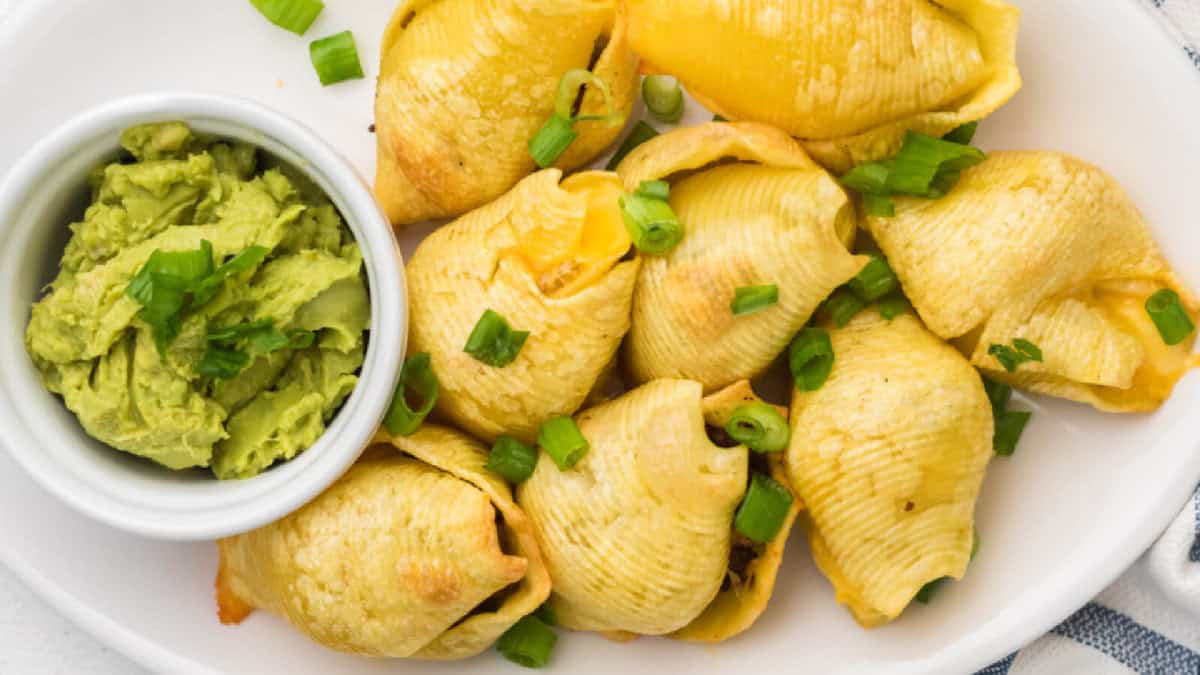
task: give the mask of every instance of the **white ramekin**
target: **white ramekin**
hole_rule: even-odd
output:
[[[321,493],[355,461],[382,420],[396,384],[406,344],[407,308],[401,257],[391,229],[368,188],[349,163],[308,128],[282,115],[248,100],[214,95],[167,92],[128,97],[84,112],[41,141],[12,168],[0,190],[0,317],[6,317],[0,330],[0,442],[37,482],[64,502],[100,522],[147,537],[175,540],[213,539],[253,529],[288,514]],[[294,459],[245,481],[218,481],[203,471],[173,472],[91,440],[61,400],[44,389],[23,344],[32,304],[55,274],[69,233],[67,225],[80,217],[89,196],[85,177],[91,168],[117,156],[121,131],[142,122],[182,120],[198,131],[248,141],[303,171],[333,199],[362,248],[371,299],[370,337],[359,384],[318,442]]]

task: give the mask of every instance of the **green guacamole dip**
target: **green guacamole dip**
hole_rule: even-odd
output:
[[[370,315],[360,249],[326,194],[293,169],[261,157],[253,145],[204,138],[178,122],[131,127],[120,139],[130,156],[96,170],[91,177],[92,200],[82,221],[71,225],[72,234],[48,294],[33,306],[25,343],[46,387],[64,399],[89,435],[110,446],[149,459],[174,470],[208,466],[220,479],[249,478],[313,445],[357,382]],[[184,251],[203,256],[207,269],[227,267],[202,294],[193,288],[175,293],[182,309],[161,321],[148,314],[181,277],[153,276],[158,260]],[[149,287],[140,297],[129,287],[142,270]],[[249,265],[225,264],[243,254]],[[154,326],[172,328],[167,339]],[[224,364],[215,376],[210,361]]]

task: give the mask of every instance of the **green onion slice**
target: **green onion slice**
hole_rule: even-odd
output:
[[[835,357],[828,331],[817,328],[806,328],[799,333],[789,347],[789,367],[797,388],[802,391],[815,391],[821,389],[832,370]]]
[[[582,434],[574,420],[568,416],[560,416],[549,420],[541,426],[538,436],[538,444],[556,464],[560,470],[568,470],[581,460],[591,446]]]
[[[793,496],[785,487],[773,479],[763,474],[755,473],[752,477],[747,493],[735,517],[734,526],[737,531],[752,540],[761,543],[767,543],[773,540],[781,529],[793,502]]]
[[[941,586],[950,578],[948,577],[942,577],[925,584],[914,597],[914,600],[923,604],[928,604]]]
[[[624,123],[624,115],[616,111],[613,105],[610,89],[604,81],[586,69],[570,69],[560,79],[556,96],[554,113],[529,142],[529,151],[537,166],[544,169],[552,166],[578,137],[572,126],[577,122],[586,121],[603,121],[614,127]],[[579,89],[585,85],[592,86],[602,93],[607,111],[606,115],[573,115],[573,108],[579,97]]]
[[[573,128],[573,122],[569,119],[555,115],[551,117],[531,140],[529,146],[530,153],[538,167],[543,169],[552,166],[573,142],[577,139],[579,134]]]
[[[874,256],[849,283],[850,288],[863,300],[868,303],[873,302],[899,289],[899,280],[884,257]]]
[[[363,78],[364,74],[353,35],[349,30],[311,42],[310,47],[310,57],[322,85],[326,86],[344,81]]]
[[[992,380],[988,378],[983,378],[983,385],[990,402],[994,416],[998,416],[1004,413],[1007,409],[1012,393],[1012,389],[1009,385]]]
[[[943,140],[963,145],[969,145],[973,140],[976,134],[979,124],[978,120],[960,126],[943,136]]]
[[[725,427],[725,431],[736,441],[753,451],[761,453],[779,452],[786,448],[790,439],[790,428],[786,419],[771,405],[759,401],[736,408]]]
[[[245,352],[235,349],[210,345],[205,351],[196,371],[200,376],[223,380],[233,379],[250,363],[251,357]]]
[[[392,436],[407,436],[413,434],[419,428],[435,406],[440,394],[440,383],[431,366],[430,354],[422,352],[407,359],[402,368],[394,395],[383,423]]]
[[[863,194],[865,211],[868,215],[878,217],[894,217],[896,212],[895,203],[890,197],[865,193]]]
[[[554,626],[558,625],[558,618],[555,612],[549,602],[544,602],[533,614],[549,626]]]
[[[524,617],[501,635],[496,644],[497,650],[507,659],[524,667],[531,668],[540,668],[547,665],[557,640],[556,632],[535,615],[532,614]]]
[[[303,35],[323,10],[324,4],[319,0],[251,0],[252,4],[273,24],[299,35]]]
[[[685,231],[684,226],[671,207],[669,201],[669,185],[662,181],[647,181],[642,183],[634,194],[622,195],[619,201],[623,221],[634,245],[640,252],[650,255],[663,255],[675,248],[683,238]]]
[[[1032,415],[1030,411],[1005,411],[995,416],[995,428],[993,440],[994,451],[1000,456],[1012,456],[1015,451],[1024,430]]]
[[[914,600],[923,604],[928,604],[942,585],[952,578],[948,577],[941,577],[930,582],[923,586],[914,597]],[[970,561],[974,560],[978,552],[980,546],[981,540],[978,532],[974,532],[972,548],[970,554]]]
[[[840,180],[844,186],[863,194],[867,211],[872,216],[890,217],[894,214],[894,205],[890,198],[896,195],[907,195],[929,199],[939,199],[949,192],[959,180],[962,171],[983,161],[987,157],[981,150],[965,144],[936,138],[909,130],[899,152],[890,159],[860,165],[843,175]]]
[[[1006,371],[1013,373],[1017,371],[1020,365],[1029,362],[1043,362],[1043,354],[1037,346],[1027,340],[1018,338],[1014,340],[1012,347],[999,344],[992,344],[989,348],[988,353],[996,358]]]
[[[269,253],[269,249],[259,246],[251,246],[240,252],[218,267],[204,278],[199,281],[194,290],[193,306],[201,306],[208,303],[216,294],[227,279],[233,276],[254,270],[266,257]]]
[[[685,106],[682,89],[677,80],[673,77],[665,75],[649,75],[643,79],[642,92],[647,108],[653,116],[661,121],[669,123],[676,123],[680,121],[683,115]]]
[[[638,121],[612,158],[605,169],[611,171],[615,170],[626,156],[640,145],[658,136],[659,132],[644,121]]]
[[[1153,321],[1165,344],[1172,346],[1182,343],[1195,331],[1195,325],[1183,305],[1179,294],[1173,290],[1164,288],[1151,296],[1145,303],[1145,309]]]
[[[891,321],[912,308],[911,302],[902,293],[894,293],[879,300],[877,305],[880,316],[886,320]]]
[[[846,286],[836,290],[824,303],[824,309],[838,327],[844,327],[867,306],[866,302],[856,293]]]
[[[516,331],[512,329],[506,319],[489,308],[484,312],[471,333],[463,350],[471,355],[477,360],[491,366],[501,368],[510,365],[518,356],[529,335],[528,331]]]
[[[712,120],[714,122],[730,122],[727,118],[719,114],[714,114]]]
[[[537,449],[525,444],[510,436],[500,436],[492,447],[486,468],[505,479],[509,483],[515,485],[523,482],[529,478],[535,470],[538,458]]]
[[[778,304],[779,300],[779,290],[777,285],[769,285],[740,287],[735,290],[735,296],[731,304],[731,311],[736,317],[762,311]]]

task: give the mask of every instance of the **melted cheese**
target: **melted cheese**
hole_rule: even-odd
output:
[[[1169,396],[1176,383],[1191,369],[1200,366],[1200,357],[1193,354],[1196,338],[1195,333],[1181,344],[1170,346],[1165,343],[1145,308],[1146,300],[1161,287],[1145,280],[1101,283],[1094,291],[1094,302],[1129,335],[1137,339],[1144,351],[1144,360],[1134,374],[1133,387],[1163,400]],[[1194,323],[1198,317],[1196,311],[1189,311]]]
[[[521,260],[529,269],[541,291],[552,298],[570,297],[600,280],[629,250],[631,242],[623,222],[618,203],[622,192],[620,180],[612,173],[588,172],[575,175],[563,181],[556,199],[548,200],[545,215],[528,223],[518,234],[519,244],[506,252]]]

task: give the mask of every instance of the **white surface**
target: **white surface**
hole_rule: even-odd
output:
[[[407,301],[400,257],[389,223],[352,166],[313,132],[290,119],[242,98],[182,93],[156,93],[127,97],[86,110],[39,141],[0,181],[0,313],[6,320],[0,333],[0,410],[20,410],[0,421],[0,439],[13,458],[55,496],[102,523],[148,537],[198,542],[245,532],[281,518],[320,494],[354,462],[378,429],[396,385],[406,345]],[[47,392],[25,349],[25,327],[31,302],[55,275],[64,243],[62,225],[79,217],[89,191],[87,176],[95,165],[110,161],[118,154],[121,131],[137,124],[173,120],[186,121],[195,131],[248,142],[305,174],[332,199],[360,246],[371,303],[370,337],[360,379],[345,404],[317,442],[299,456],[245,481],[217,481],[209,471],[173,471],[113,449],[89,437],[59,398]]]
[[[1061,402],[1037,401],[1038,414],[1016,458],[994,463],[981,500],[978,519],[985,544],[966,581],[945,590],[931,607],[915,607],[897,624],[868,634],[856,628],[810,563],[801,537],[793,539],[772,607],[749,635],[714,649],[647,639],[622,648],[587,635],[564,635],[554,663],[558,672],[827,672],[840,665],[848,672],[965,672],[988,664],[1050,628],[1105,587],[1139,554],[1174,516],[1200,476],[1194,421],[1187,419],[1200,389],[1200,379],[1193,375],[1157,416],[1115,419]],[[1200,138],[1190,118],[1200,107],[1200,89],[1185,59],[1136,6],[1127,2],[1026,0],[1020,56],[1028,87],[1013,104],[985,124],[979,141],[987,148],[1038,147],[1073,151],[1112,170],[1145,210],[1166,250],[1194,286],[1200,281],[1200,235],[1189,217]],[[0,56],[0,98],[16,91],[36,115],[7,116],[0,132],[0,166],[70,110],[105,97],[166,85],[249,93],[316,126],[370,175],[373,139],[365,130],[370,121],[371,80],[319,91],[305,61],[304,42],[279,30],[258,29],[247,3],[138,0],[117,24],[107,20],[117,2],[73,1],[48,4]],[[210,589],[215,555],[211,546],[151,544],[91,526],[39,492],[0,453],[0,558],[35,580],[41,593],[111,642],[166,671],[181,672],[186,657],[235,672],[516,672],[490,654],[460,665],[367,662],[333,655],[309,644],[272,618],[258,613],[237,630],[215,625]],[[373,78],[373,55],[392,0],[362,0],[330,7],[312,32],[313,37],[352,27]],[[236,58],[233,70],[212,66]]]

